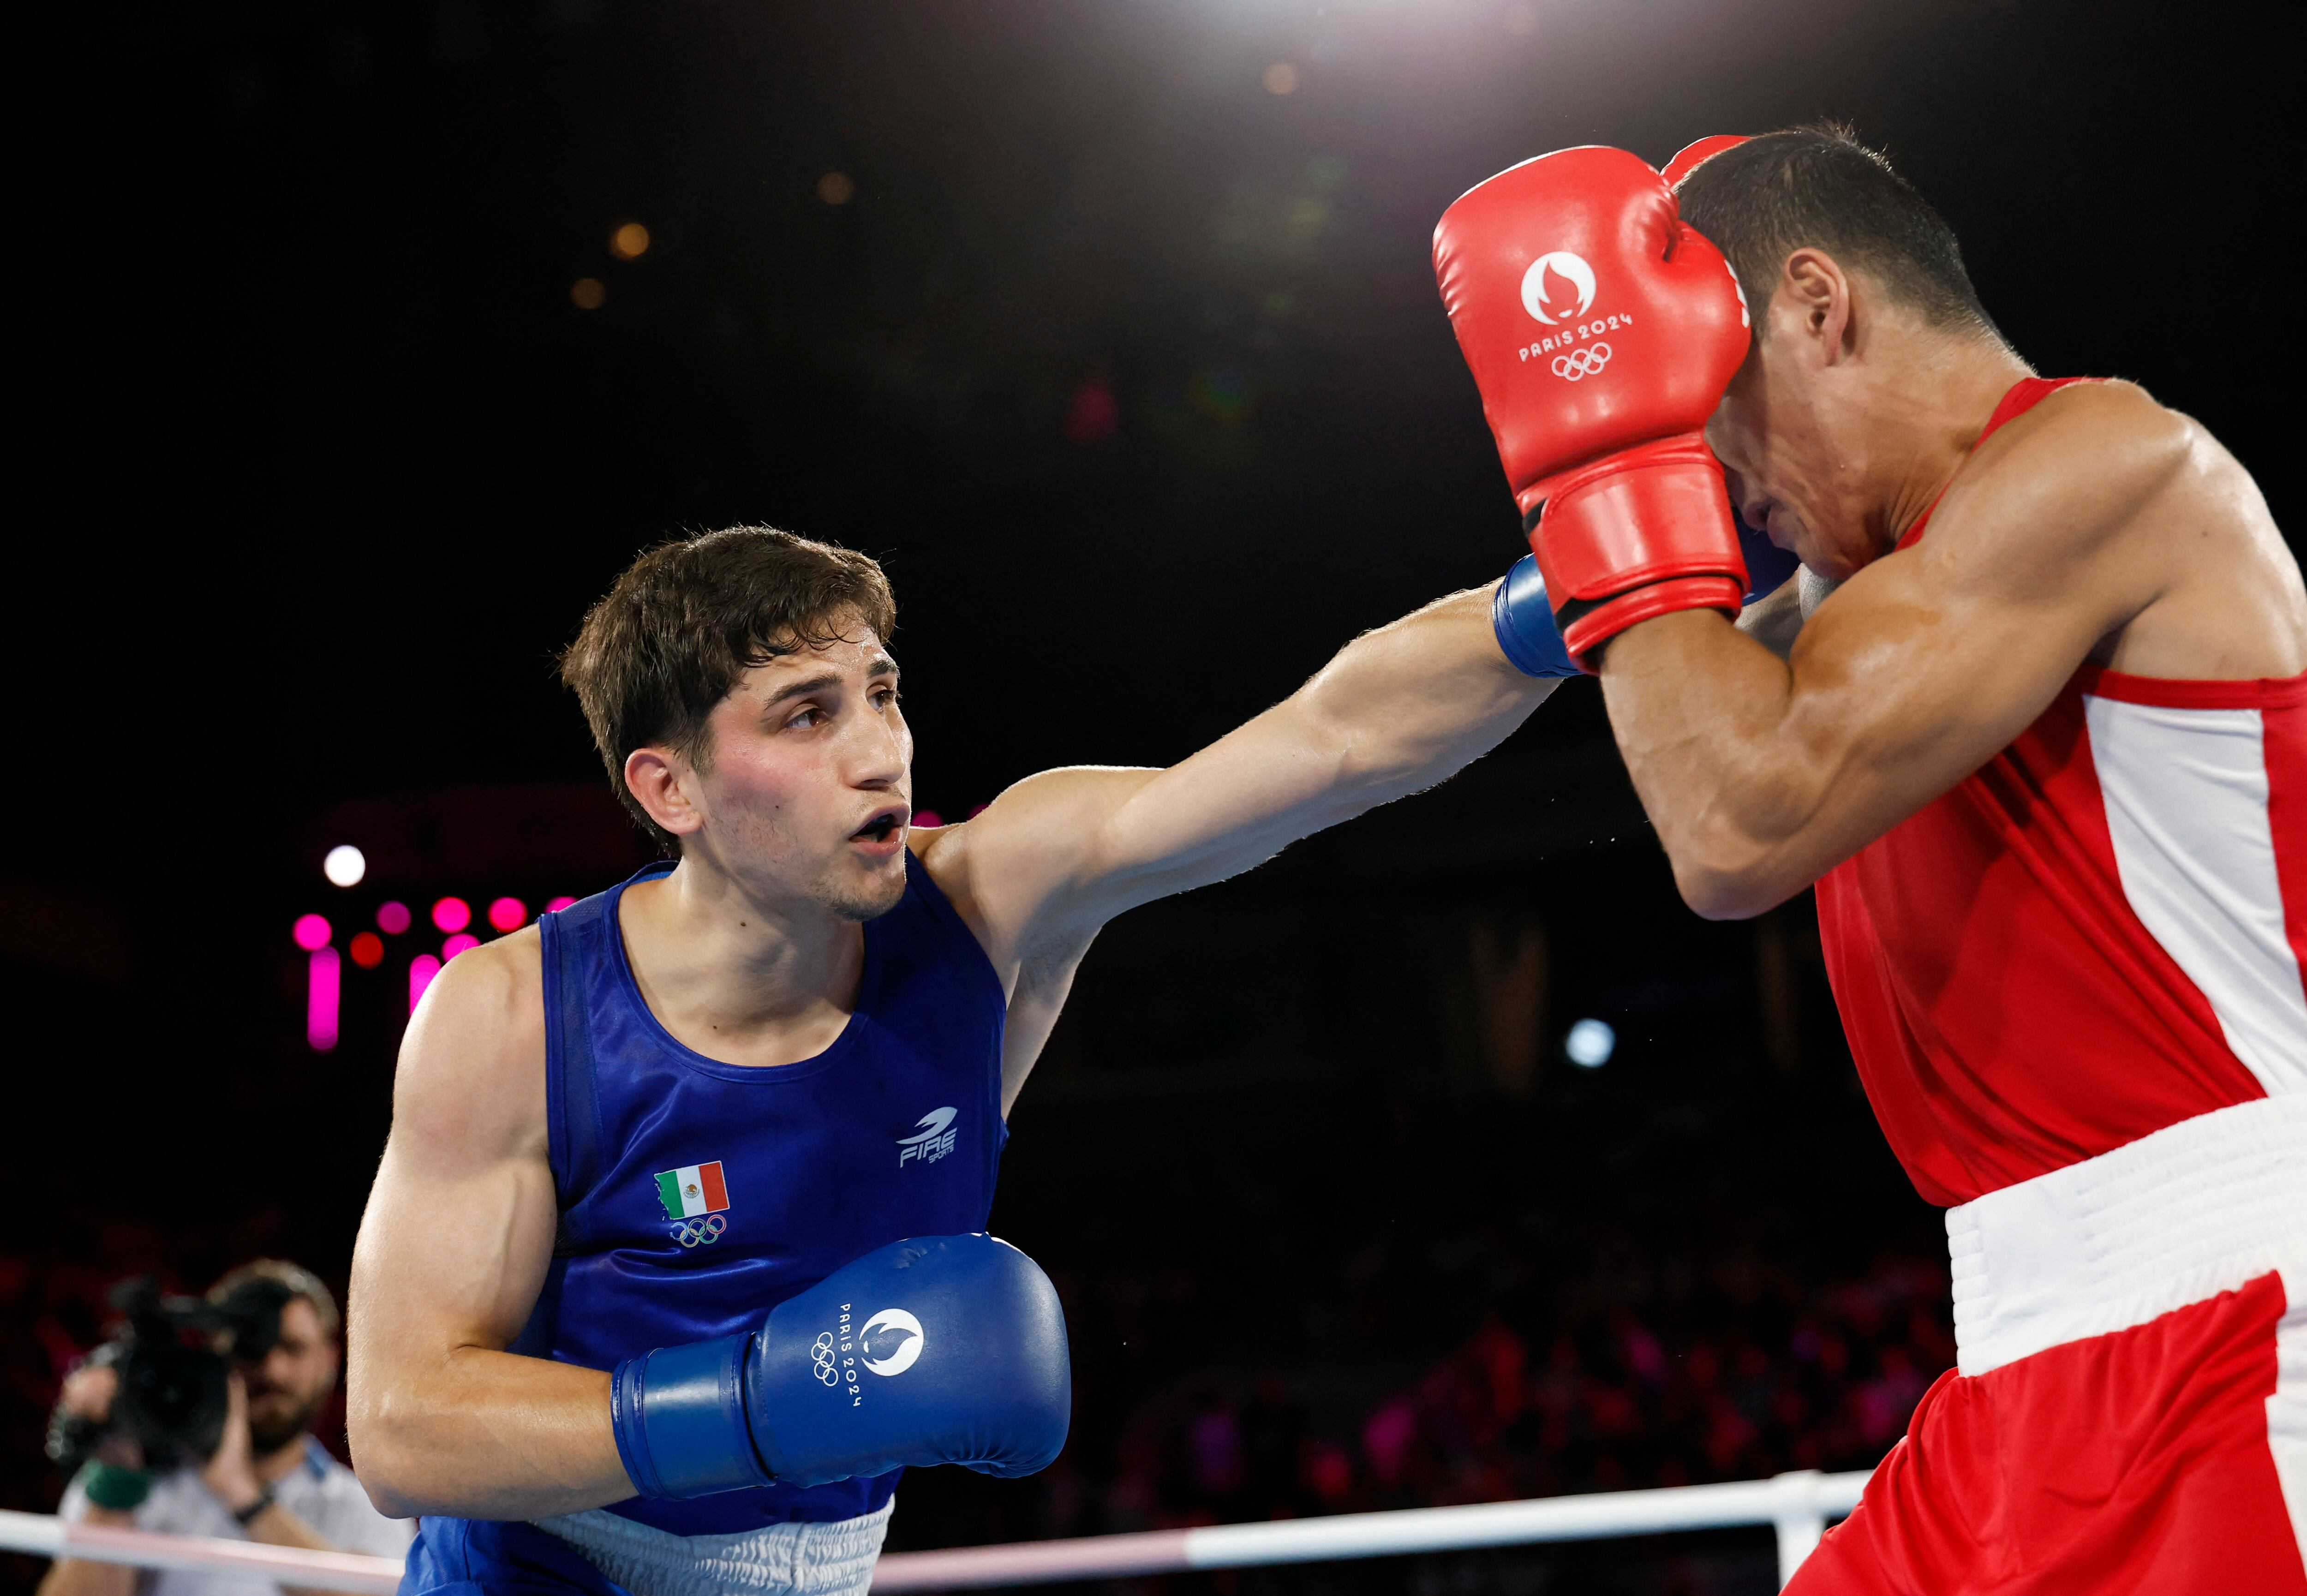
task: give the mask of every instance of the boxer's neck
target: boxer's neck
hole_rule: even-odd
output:
[[[1865,498],[1874,505],[1866,528],[1877,554],[1888,553],[1936,501],[1965,463],[1999,402],[2013,383],[2034,373],[2016,354],[1992,334],[1952,333],[1911,321],[1876,329],[1876,348],[1857,429],[1870,474]]]
[[[863,927],[821,903],[800,895],[771,899],[693,859],[686,859],[670,876],[634,883],[620,897],[620,926],[637,985],[652,1013],[684,1045],[720,1062],[775,1066],[811,1058],[836,1041],[854,1006],[863,970]]]

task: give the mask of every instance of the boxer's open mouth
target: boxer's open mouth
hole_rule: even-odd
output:
[[[878,843],[885,842],[905,823],[906,811],[903,807],[879,812],[853,834],[853,839]]]

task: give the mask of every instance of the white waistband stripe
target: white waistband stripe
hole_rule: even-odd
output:
[[[2292,1306],[2307,1300],[2307,1095],[2267,1098],[2198,1116],[2108,1153],[1987,1195],[1947,1212],[1959,1370],[1978,1375],[2058,1344],[2136,1326],[2273,1271],[2282,1271]]]

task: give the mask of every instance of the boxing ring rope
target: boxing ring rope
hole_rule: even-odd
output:
[[[885,1555],[877,1566],[872,1589],[879,1593],[979,1589],[1188,1571],[1335,1560],[1762,1524],[1775,1526],[1781,1584],[1815,1546],[1829,1519],[1843,1516],[1857,1504],[1868,1474],[1800,1471],[1756,1480],[1110,1535]],[[0,1549],[156,1567],[243,1573],[308,1587],[390,1596],[400,1577],[400,1563],[390,1558],[282,1549],[248,1542],[65,1523],[54,1515],[0,1510]]]

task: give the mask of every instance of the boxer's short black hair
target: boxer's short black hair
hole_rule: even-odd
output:
[[[878,562],[853,551],[768,527],[740,526],[662,545],[639,557],[587,615],[577,639],[560,660],[562,681],[576,692],[616,795],[666,851],[678,853],[677,838],[655,825],[623,779],[624,760],[637,748],[668,746],[700,769],[710,767],[709,715],[749,669],[804,647],[823,646],[868,629],[885,641],[896,626],[895,597]]]
[[[1847,267],[1863,270],[1934,325],[1999,336],[1968,276],[1956,236],[1936,210],[1846,125],[1820,124],[1756,136],[1699,163],[1677,188],[1682,218],[1725,253],[1751,298],[1758,337],[1765,322],[1762,313],[1791,253],[1802,247],[1819,247]]]

